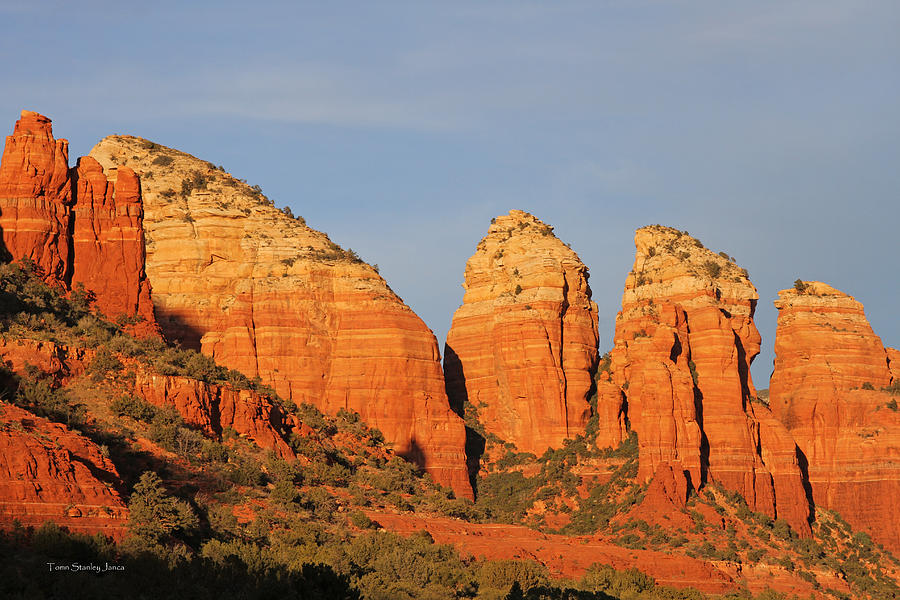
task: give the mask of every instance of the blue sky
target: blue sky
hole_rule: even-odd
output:
[[[70,138],[73,159],[109,133],[134,134],[190,152],[262,187],[267,195],[379,267],[390,284],[442,339],[461,300],[464,265],[493,217],[514,208],[526,209],[552,225],[592,270],[591,284],[600,309],[601,350],[609,349],[625,277],[633,262],[633,229],[656,222],[687,230],[713,249],[726,251],[748,270],[761,295],[757,319],[764,347],[752,370],[758,387],[765,387],[772,365],[776,313],[770,302],[797,278],[824,280],[864,301],[872,325],[887,345],[900,346],[898,243],[900,204],[900,6],[896,1],[662,2],[193,2],[0,2],[0,116],[9,132],[22,107],[53,117],[57,136]]]

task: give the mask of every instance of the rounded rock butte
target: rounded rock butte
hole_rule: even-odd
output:
[[[208,162],[137,137],[109,136],[96,145],[89,154],[109,171],[129,168],[139,175],[144,212],[143,226],[147,242],[146,273],[152,285],[155,313],[165,336],[213,357],[217,363],[261,379],[285,399],[311,404],[332,415],[343,409],[355,411],[370,425],[381,430],[397,452],[428,471],[439,482],[453,488],[458,496],[473,498],[465,463],[465,432],[462,420],[449,409],[436,339],[419,317],[394,293],[374,268],[332,242],[327,236],[273,206],[260,192]]]
[[[553,235],[551,227],[526,212],[514,210],[493,220],[488,232],[466,264],[463,305],[454,314],[445,349],[444,365],[448,396],[455,410],[461,414],[467,401],[476,410],[486,431],[516,445],[519,451],[541,454],[548,448],[561,446],[564,439],[583,433],[590,414],[588,398],[592,388],[592,375],[597,363],[597,311],[588,282],[588,270],[574,251]]]
[[[798,281],[794,288],[781,291],[775,305],[779,312],[775,346],[776,358],[770,384],[770,400],[773,411],[795,439],[806,462],[813,504],[839,512],[853,527],[867,532],[874,539],[894,551],[900,550],[900,416],[897,410],[897,396],[883,390],[900,382],[897,351],[883,346],[865,316],[863,305],[852,297],[823,283]]]

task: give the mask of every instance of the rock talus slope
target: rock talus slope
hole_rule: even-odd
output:
[[[112,318],[120,316],[141,317],[142,321],[135,329],[139,334],[155,334],[156,329],[148,281],[144,272],[144,236],[141,223],[143,215],[138,181],[134,173],[126,169],[118,175],[118,185],[111,184],[98,163],[90,158],[81,158],[75,168],[68,168],[68,141],[53,139],[51,119],[30,111],[23,111],[12,135],[7,137],[0,169],[0,225],[5,257],[11,260],[30,259],[46,277],[72,290],[80,284],[95,295],[95,307]]]
[[[461,411],[466,400],[474,406],[486,431],[516,445],[519,450],[539,454],[582,432],[591,413],[588,396],[592,388],[592,375],[597,363],[597,311],[588,282],[588,270],[575,253],[552,234],[552,228],[526,212],[516,210],[495,219],[466,266],[463,304],[454,315],[445,350],[445,370],[448,394],[455,409]]]
[[[213,357],[219,363],[271,384],[282,397],[311,404],[332,414],[343,408],[356,411],[371,425],[380,429],[398,452],[424,467],[441,483],[452,486],[459,495],[471,497],[464,452],[465,431],[461,420],[448,407],[435,336],[389,287],[373,267],[336,245],[324,234],[275,208],[261,193],[209,163],[139,138],[112,135],[99,143],[90,154],[109,171],[127,166],[140,175],[147,249],[146,270],[152,287],[156,314],[165,335]]]
[[[821,282],[800,282],[796,287],[781,291],[775,305],[779,311],[775,348],[775,366],[770,385],[770,400],[773,411],[794,437],[805,458],[814,504],[836,510],[852,525],[867,532],[875,539],[894,551],[900,550],[900,412],[896,411],[898,397],[881,390],[900,380],[891,370],[896,350],[884,348],[865,317],[863,305],[850,296]]]
[[[760,347],[760,336],[752,320],[758,296],[746,273],[725,255],[715,254],[689,235],[669,227],[649,226],[635,232],[636,258],[632,272],[627,276],[622,308],[616,320],[615,346],[611,354],[610,375],[625,397],[601,393],[597,411],[613,413],[624,408],[631,428],[639,434],[639,479],[650,479],[661,464],[670,462],[682,465],[695,488],[710,481],[742,494],[754,510],[785,519],[798,531],[808,535],[810,513],[795,445],[786,431],[756,399],[749,368]],[[600,439],[598,445],[616,441]]]

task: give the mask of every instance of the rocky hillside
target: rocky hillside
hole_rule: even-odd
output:
[[[900,379],[894,371],[896,351],[884,347],[866,319],[863,306],[852,297],[821,282],[806,282],[798,280],[795,287],[781,291],[775,304],[779,311],[775,346],[776,356],[770,387],[770,398],[772,409],[797,442],[806,465],[814,504],[838,511],[851,523],[894,551],[900,551],[900,398]]]
[[[588,282],[588,270],[575,253],[552,233],[552,228],[528,213],[514,210],[493,220],[486,237],[481,240],[466,266],[463,304],[455,313],[447,338],[444,367],[450,401],[461,415],[466,403],[476,411],[485,430],[525,452],[540,454],[549,448],[561,447],[563,441],[583,432],[591,411],[588,400],[597,359],[597,311]]]
[[[448,406],[435,336],[389,287],[373,267],[285,211],[277,210],[261,192],[213,165],[189,155],[139,138],[112,135],[99,143],[90,154],[113,173],[128,169],[140,174],[147,241],[146,271],[153,288],[153,303],[164,335],[214,358],[216,362],[269,384],[282,397],[298,403],[309,403],[332,415],[344,409],[356,411],[371,425],[382,430],[398,451],[465,497],[472,497],[465,469],[463,424]]]

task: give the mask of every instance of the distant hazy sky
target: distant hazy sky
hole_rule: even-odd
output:
[[[9,132],[22,107],[53,117],[56,136],[70,138],[73,162],[108,133],[134,134],[190,152],[262,187],[267,195],[381,268],[381,274],[442,340],[461,300],[464,266],[493,217],[519,207],[550,223],[591,269],[591,283],[600,311],[601,350],[609,350],[625,277],[633,262],[633,229],[657,222],[690,231],[712,249],[726,251],[748,270],[761,295],[757,317],[764,347],[752,370],[758,387],[765,387],[772,367],[776,312],[771,301],[797,278],[824,280],[863,301],[875,330],[887,345],[900,346],[900,271],[897,267],[900,201],[900,1],[885,1],[533,2],[448,1],[372,2],[12,2],[0,0],[0,130]]]

